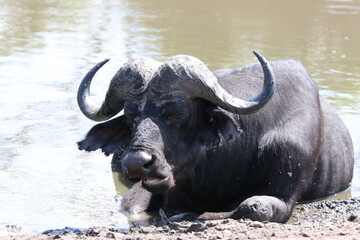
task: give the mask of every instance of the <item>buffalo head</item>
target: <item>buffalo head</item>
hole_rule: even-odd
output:
[[[155,193],[165,192],[174,186],[179,185],[196,175],[198,169],[196,165],[207,160],[211,150],[221,145],[223,140],[230,141],[241,132],[237,123],[233,118],[238,114],[249,114],[255,112],[265,105],[274,93],[275,85],[272,69],[261,55],[254,52],[261,64],[264,75],[263,88],[259,94],[253,98],[244,100],[232,95],[221,86],[212,72],[198,59],[190,56],[180,55],[172,57],[162,64],[148,58],[137,58],[131,60],[121,67],[112,80],[104,101],[100,108],[94,106],[89,102],[90,94],[89,90],[91,81],[94,75],[106,62],[99,63],[85,76],[80,85],[77,98],[79,106],[84,115],[95,121],[105,121],[124,109],[124,114],[119,117],[104,123],[99,124],[92,128],[83,141],[79,142],[79,148],[89,151],[100,149],[106,154],[114,154],[113,163],[120,163],[122,170],[128,178],[141,182],[143,187],[149,191]]]

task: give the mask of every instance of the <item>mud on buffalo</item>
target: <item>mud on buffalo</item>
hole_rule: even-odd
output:
[[[334,110],[319,94],[317,86],[299,61],[291,60],[267,62],[259,53],[253,52],[260,62],[235,69],[222,69],[211,72],[202,61],[192,56],[177,55],[161,63],[145,56],[131,59],[121,67],[112,79],[101,107],[91,103],[90,86],[93,76],[108,60],[103,61],[92,68],[83,79],[78,90],[78,104],[83,114],[91,120],[104,122],[94,126],[78,144],[80,150],[92,151],[100,149],[107,155],[113,154],[112,164],[134,183],[121,203],[122,210],[133,212],[166,209],[173,213],[171,221],[229,218],[247,218],[260,221],[286,222],[290,217],[295,204],[300,201],[311,200],[326,197],[349,188],[353,172],[354,156],[351,138],[347,129]],[[120,116],[109,120],[120,112]]]

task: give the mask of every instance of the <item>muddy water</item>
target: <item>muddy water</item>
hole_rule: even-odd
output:
[[[138,55],[143,55],[162,61],[175,54],[191,54],[201,59],[212,69],[239,66],[256,61],[250,50],[257,50],[270,60],[293,58],[301,61],[318,84],[321,92],[337,109],[351,132],[355,148],[356,166],[351,195],[360,195],[360,2],[356,0],[314,0],[296,1],[276,0],[243,1],[227,0],[201,1],[129,0],[107,1],[95,0],[61,1],[39,0],[0,0],[0,202],[0,235],[5,235],[12,231],[23,233],[36,233],[48,228],[83,227],[98,225],[124,228],[128,226],[126,217],[118,212],[118,200],[115,196],[125,191],[112,174],[109,163],[110,159],[97,152],[89,154],[78,151],[75,144],[94,123],[82,116],[77,107],[75,96],[80,79],[95,63],[106,58],[112,59],[99,73],[94,80],[93,91],[100,103],[111,77],[127,58]]]

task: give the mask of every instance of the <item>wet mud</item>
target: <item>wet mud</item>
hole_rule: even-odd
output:
[[[83,230],[71,228],[44,231],[43,234],[35,235],[31,236],[27,235],[10,235],[6,237],[0,237],[1,240],[19,239],[23,240],[27,239],[31,240],[52,239],[156,239],[246,239],[353,239],[351,240],[360,239],[360,197],[337,200],[330,200],[309,204],[296,206],[292,218],[288,223],[284,224],[265,222],[257,222],[245,219],[238,220],[228,219],[209,221],[201,221],[172,223],[168,223],[160,226],[134,227],[126,230],[122,230],[111,228],[97,227],[93,227]]]

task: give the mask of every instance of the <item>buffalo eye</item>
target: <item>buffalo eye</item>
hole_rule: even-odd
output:
[[[227,115],[222,111],[219,109],[212,109],[208,112],[207,116],[206,121],[207,119],[208,124],[213,125],[217,125],[225,123],[228,119]]]
[[[189,116],[189,111],[187,105],[184,101],[170,101],[172,102],[167,102],[162,105],[158,110],[158,112],[160,116],[167,124],[172,125],[180,126],[186,123],[187,120]]]

